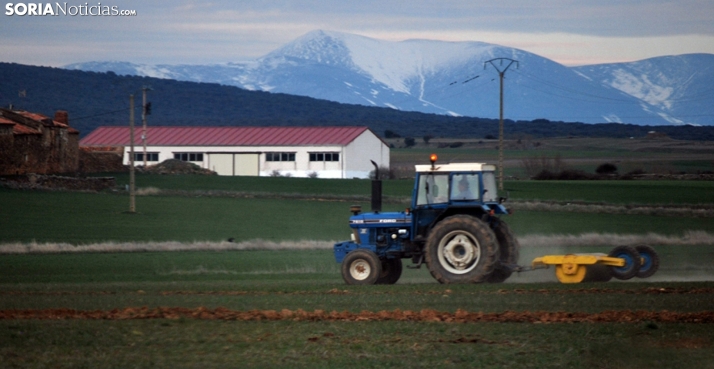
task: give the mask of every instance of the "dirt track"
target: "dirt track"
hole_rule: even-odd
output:
[[[313,322],[326,321],[337,322],[388,321],[466,323],[496,322],[501,323],[623,323],[651,322],[670,323],[714,323],[714,311],[706,311],[691,313],[683,313],[664,311],[636,311],[624,310],[593,313],[553,311],[508,311],[493,313],[471,312],[459,309],[454,313],[426,309],[419,311],[403,310],[347,312],[317,310],[310,312],[302,310],[252,310],[246,311],[232,310],[220,307],[213,309],[202,307],[192,309],[179,307],[131,307],[122,309],[104,310],[44,309],[0,310],[0,320],[32,319],[45,320],[89,319],[96,320],[171,319],[225,320],[244,321],[278,321],[283,320]],[[477,294],[625,294],[634,295],[687,294],[714,294],[714,288],[673,288],[647,287],[639,289],[585,288],[557,290],[539,289],[524,289],[481,291]],[[263,291],[162,291],[160,295],[233,295],[270,294]],[[1,295],[102,295],[115,293],[103,291],[97,291],[86,293],[68,292],[41,292],[6,292]],[[290,294],[352,294],[349,290],[332,289],[327,291],[297,291]],[[426,291],[420,293],[427,294],[452,294],[451,288],[443,291]],[[417,290],[410,293],[420,294]]]
[[[663,323],[714,323],[714,311],[690,313],[639,311],[608,311],[597,313],[547,312],[516,312],[510,311],[495,313],[468,312],[461,310],[451,313],[425,309],[417,312],[396,310],[375,312],[363,311],[359,313],[316,310],[310,313],[299,309],[294,311],[285,309],[280,311],[268,310],[237,311],[224,308],[209,309],[201,307],[193,309],[177,307],[164,307],[152,308],[142,307],[118,309],[107,311],[98,310],[86,311],[67,309],[21,310],[0,310],[0,320],[32,319],[49,320],[83,319],[100,320],[163,319],[182,319],[252,321],[278,321],[282,320],[315,322],[320,321],[340,321],[345,322],[378,321],[448,322],[461,323],[495,322],[504,323],[578,323],[582,322],[615,323],[658,322]]]
[[[119,309],[86,311],[62,308],[37,310],[33,309],[24,309],[0,310],[0,320],[32,319],[37,320],[60,320],[79,319],[102,320],[165,319],[225,320],[242,321],[339,321],[344,322],[377,321],[447,322],[460,323],[498,322],[503,323],[576,323],[584,322],[613,323],[659,322],[664,323],[714,323],[714,311],[691,312],[687,313],[663,311],[637,311],[625,310],[594,313],[571,312],[525,311],[518,312],[508,311],[493,313],[471,312],[459,309],[454,313],[426,309],[419,311],[400,310],[372,312],[368,311],[357,312],[316,310],[312,312],[301,310],[260,310],[240,311],[223,308],[209,309],[204,307],[194,308],[172,307],[131,307]],[[666,288],[649,287],[638,289],[589,288],[556,290],[542,289],[522,289],[486,291],[480,291],[479,294],[610,294],[648,295],[671,294],[714,294],[714,288]],[[235,295],[270,294],[262,291],[179,291],[158,292],[162,295]],[[59,292],[31,292],[5,292],[0,295],[96,295],[115,294],[114,292],[98,291],[87,293],[69,291]],[[355,293],[348,290],[333,289],[326,291],[295,291],[287,294],[350,294]],[[451,288],[441,291],[430,291],[425,294],[452,294]]]

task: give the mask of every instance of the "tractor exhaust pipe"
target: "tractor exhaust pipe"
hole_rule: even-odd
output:
[[[374,165],[375,169],[375,176],[372,181],[371,202],[371,208],[373,212],[377,213],[381,212],[382,202],[382,181],[380,180],[379,171],[378,165],[372,160],[369,161]]]

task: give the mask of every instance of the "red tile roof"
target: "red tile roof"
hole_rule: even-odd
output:
[[[66,124],[54,120],[44,115],[25,111],[8,111],[8,114],[16,114],[20,116],[42,124],[45,126],[61,128],[67,129],[67,133],[78,133],[80,132]],[[42,134],[41,130],[30,127],[23,124],[19,124],[10,117],[0,117],[0,124],[14,124],[13,133],[18,134]]]
[[[17,124],[13,121],[2,116],[0,116],[0,124],[9,125],[14,125]]]
[[[17,135],[28,134],[41,134],[40,130],[19,124],[14,121],[4,117],[0,116],[0,125],[12,126],[12,133]]]
[[[33,113],[25,111],[16,111],[16,113],[25,117],[36,121],[41,122],[47,126],[62,128],[66,128],[69,133],[78,133],[80,132],[73,128],[68,125],[54,120],[42,114],[37,113]]]
[[[370,128],[365,127],[346,126],[340,127],[190,127],[168,126],[147,127],[147,145],[156,146],[262,146],[333,145],[346,145]],[[129,127],[99,127],[81,140],[80,146],[109,145],[126,146],[130,144]],[[135,144],[140,144],[142,131],[141,126],[137,126],[134,131]]]
[[[13,133],[17,135],[28,134],[34,134],[41,135],[42,133],[39,129],[35,129],[31,127],[25,126],[21,124],[15,124],[13,128]]]

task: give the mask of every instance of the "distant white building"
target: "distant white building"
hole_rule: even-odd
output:
[[[298,177],[307,177],[315,174],[320,178],[367,178],[374,167],[370,161],[376,162],[381,167],[389,167],[390,153],[388,145],[366,127],[202,127],[154,126],[146,129],[146,157],[148,166],[170,159],[177,159],[194,163],[202,167],[215,171],[220,175],[235,176],[268,176],[276,174]],[[80,141],[80,146],[124,146],[124,164],[128,165],[130,161],[130,131],[128,127],[99,127]],[[135,165],[144,165],[144,152],[141,128],[136,128],[134,135]]]

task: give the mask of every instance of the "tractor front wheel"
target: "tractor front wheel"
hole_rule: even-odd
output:
[[[497,238],[487,224],[474,217],[466,215],[456,215],[444,219],[434,227],[427,238],[426,245],[425,260],[432,276],[441,283],[478,283],[486,281],[488,276],[493,272],[499,255]]]
[[[376,284],[382,270],[381,262],[378,256],[370,250],[359,249],[348,253],[343,260],[341,268],[343,280],[349,285],[370,284]]]

